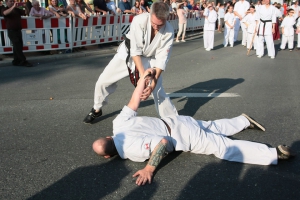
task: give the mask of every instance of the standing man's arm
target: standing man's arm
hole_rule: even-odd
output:
[[[132,109],[132,110],[137,111],[140,103],[141,101],[141,97],[145,88],[145,86],[146,84],[152,82],[149,80],[155,80],[155,76],[156,70],[152,68],[149,68],[142,74],[140,79],[139,80],[130,100],[127,106]]]
[[[173,32],[171,33],[167,33],[162,40],[160,47],[156,50],[155,61],[155,63],[153,67],[156,69],[155,79],[152,82],[150,87],[145,88],[141,97],[142,100],[146,100],[150,95],[155,88],[158,80],[162,72],[166,70],[165,69],[171,53],[173,42],[174,37],[174,33]]]
[[[3,10],[3,15],[7,15],[11,13],[12,11],[16,6],[17,2],[15,2],[12,7],[11,7],[8,9],[4,11]]]

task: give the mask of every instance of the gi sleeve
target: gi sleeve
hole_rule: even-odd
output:
[[[139,23],[144,23],[142,19],[142,22],[139,21],[143,18],[135,17],[134,17],[130,27],[130,52],[131,56],[138,56],[142,55],[144,43],[144,36],[145,30],[142,30],[147,28],[148,27],[143,27],[142,29],[142,25]],[[148,20],[147,18],[146,20]]]
[[[154,66],[164,71],[165,71],[167,63],[169,59],[171,53],[174,36],[173,28],[172,27],[171,29],[169,24],[166,24],[166,26],[167,32],[163,35],[160,46],[157,48],[155,56],[155,64]]]
[[[113,128],[117,128],[117,126],[119,127],[121,125],[130,119],[130,118],[135,117],[137,116],[137,112],[133,110],[127,106],[124,106],[122,110],[118,116],[113,120]]]
[[[276,21],[276,15],[275,8],[271,7],[273,8],[272,13],[272,22],[273,24],[276,23],[277,19]]]
[[[284,18],[282,22],[280,28],[281,26],[281,28],[286,26],[286,18]]]

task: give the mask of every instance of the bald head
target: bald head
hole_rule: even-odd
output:
[[[105,138],[100,138],[94,142],[92,147],[93,147],[94,152],[103,157],[108,158],[117,154],[117,153],[112,137],[107,137]]]

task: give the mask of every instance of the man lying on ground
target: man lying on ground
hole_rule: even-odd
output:
[[[138,117],[136,112],[143,97],[143,91],[147,85],[151,85],[150,81],[155,81],[155,69],[149,68],[142,75],[128,105],[124,107],[120,113],[113,122],[113,136],[109,136],[105,138],[100,138],[93,143],[93,150],[99,155],[108,158],[118,154],[123,159],[128,159],[138,162],[143,162],[148,159],[149,160],[145,168],[136,172],[132,177],[138,177],[136,181],[136,185],[143,185],[152,180],[153,173],[161,161],[164,155],[173,151],[181,151],[207,155],[212,154],[221,159],[237,162],[262,165],[278,164],[278,159],[288,159],[294,155],[288,146],[284,145],[280,145],[276,148],[271,148],[264,144],[240,140],[232,140],[227,137],[235,134],[247,128],[254,128],[265,131],[264,127],[253,119],[245,114],[239,116],[231,119],[224,119],[212,121],[204,121],[196,120],[188,116],[179,116],[177,115],[165,117],[161,119],[152,117]]]

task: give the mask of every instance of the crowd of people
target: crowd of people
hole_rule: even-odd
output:
[[[299,17],[300,11],[297,0],[285,10],[283,9],[282,5],[278,3],[270,4],[270,0],[259,1],[255,4],[249,2],[244,0],[237,1],[233,0],[232,2],[230,1],[225,4],[219,4],[215,6],[214,2],[203,4],[204,12],[203,14],[205,18],[204,31],[204,48],[208,51],[213,50],[214,38],[214,31],[217,26],[219,33],[223,31],[222,27],[224,26],[224,40],[223,44],[225,48],[229,44],[232,48],[237,39],[240,28],[242,31],[242,39],[241,44],[247,48],[249,52],[253,47],[256,52],[257,57],[261,58],[264,54],[264,42],[267,46],[268,55],[271,59],[275,59],[275,53],[274,40],[280,40],[280,27],[281,29],[281,44],[278,51],[285,49],[287,42],[289,51],[294,50],[294,36],[296,33],[298,37],[297,50],[300,50],[300,22]]]
[[[284,11],[283,6],[278,3],[270,4],[270,0],[259,1],[255,4],[244,0],[235,0],[229,1],[223,4],[219,3],[216,5],[214,1],[204,0],[199,1],[191,0],[163,0],[169,6],[169,12],[178,16],[179,22],[179,28],[175,42],[185,42],[185,36],[187,24],[187,16],[189,12],[195,12],[196,16],[200,17],[200,10],[205,18],[204,31],[204,48],[208,51],[212,50],[214,46],[214,32],[216,28],[220,32],[224,32],[224,47],[228,46],[233,47],[237,39],[240,28],[242,29],[242,39],[241,44],[249,49],[255,48],[257,57],[263,57],[264,42],[267,44],[268,56],[274,59],[275,55],[274,40],[281,40],[279,51],[285,49],[286,45],[291,52],[294,48],[294,35],[297,34],[298,38],[297,50],[300,50],[300,20],[298,19],[300,10],[297,1]],[[91,15],[99,15],[123,13],[138,15],[144,13],[149,13],[152,4],[152,0],[136,0],[132,7],[128,0],[122,0],[116,5],[114,1],[108,0],[95,0],[87,2],[83,0],[49,0],[45,7],[41,7],[39,0],[26,0],[26,3],[21,5],[26,12],[21,14],[46,19],[52,17],[64,17],[69,15],[85,19]],[[0,9],[4,11],[3,0],[0,0]],[[61,43],[60,37],[61,33],[57,30],[58,39],[58,43]],[[4,36],[1,32],[1,39],[4,44]],[[24,60],[24,58],[15,58],[18,60]],[[18,4],[14,5],[17,9]],[[68,42],[66,38],[64,42]]]

